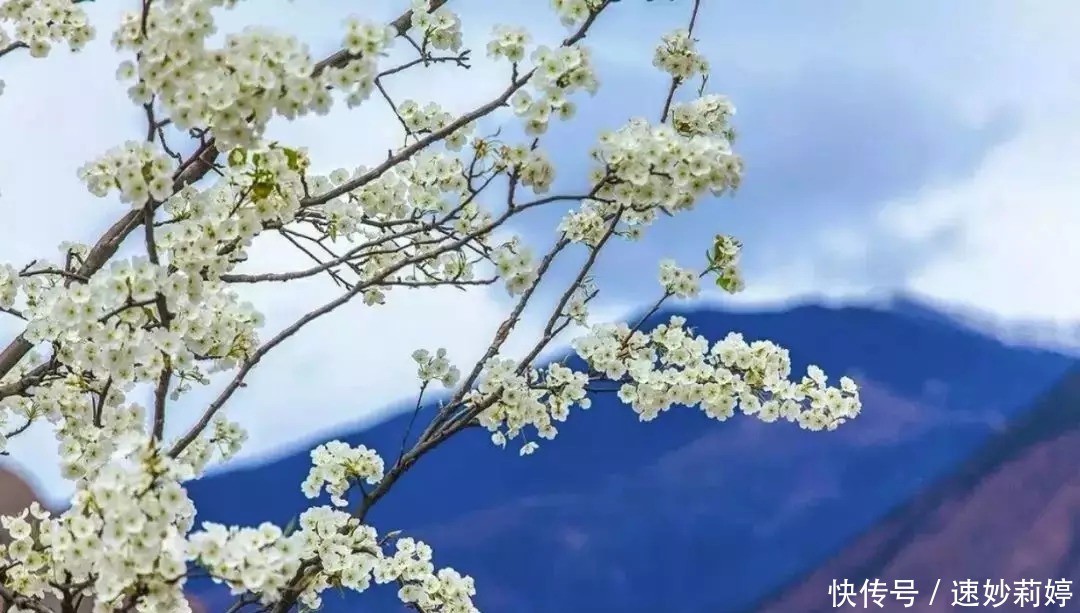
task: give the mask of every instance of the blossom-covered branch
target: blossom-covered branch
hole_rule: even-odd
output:
[[[398,533],[382,534],[367,522],[369,512],[417,462],[451,439],[482,428],[496,445],[534,454],[576,410],[590,408],[590,393],[608,389],[646,422],[675,407],[696,407],[720,422],[740,411],[768,422],[784,419],[808,430],[832,430],[858,415],[861,408],[855,382],[842,376],[835,387],[818,367],[794,376],[787,351],[767,341],[747,341],[735,331],[717,342],[697,335],[677,316],[645,329],[665,301],[698,296],[701,280],[711,275],[725,292],[741,290],[740,241],[719,233],[700,272],[667,259],[659,263],[660,298],[635,325],[596,321],[589,308],[602,289],[592,272],[610,244],[640,239],[664,215],[676,215],[739,187],[743,163],[732,149],[734,108],[725,97],[704,92],[709,65],[692,34],[703,2],[694,0],[688,27],[666,34],[655,48],[653,64],[669,76],[658,123],[635,117],[596,138],[587,186],[553,194],[557,170],[544,146],[552,122],[573,120],[577,106],[601,84],[586,38],[615,3],[610,0],[551,0],[568,33],[553,46],[537,43],[525,29],[499,25],[486,46],[487,57],[505,66],[506,85],[485,103],[457,116],[433,101],[404,100],[395,93],[395,75],[440,64],[467,71],[474,56],[463,45],[462,22],[444,0],[416,0],[390,25],[349,18],[340,51],[318,62],[294,36],[261,28],[229,34],[215,47],[216,15],[240,0],[145,0],[117,26],[111,42],[128,57],[116,70],[145,125],[137,138],[114,144],[77,170],[89,193],[127,209],[93,245],[63,243],[58,254],[20,265],[0,263],[0,314],[25,326],[0,353],[0,446],[37,423],[56,432],[63,473],[77,488],[68,509],[55,516],[36,506],[0,522],[12,542],[0,550],[0,602],[16,610],[65,612],[92,597],[97,611],[185,612],[189,564],[232,589],[238,604],[283,613],[299,605],[315,609],[330,586],[364,592],[374,584],[395,584],[401,601],[425,613],[475,612],[473,579],[437,565],[430,546]],[[247,436],[226,410],[263,358],[327,314],[350,304],[383,309],[392,292],[499,285],[513,301],[476,363],[458,365],[444,348],[415,348],[419,397],[395,460],[388,462],[374,450],[333,441],[316,447],[302,491],[316,503],[291,526],[194,526],[195,509],[183,485],[238,452]],[[340,105],[386,104],[396,119],[402,143],[375,166],[317,171],[319,154],[264,138],[268,124],[326,112]],[[0,54],[25,48],[37,59],[62,40],[76,50],[95,34],[77,2],[7,0],[0,5]],[[250,283],[290,292],[294,281],[318,277],[341,288],[336,296],[272,333],[263,332],[263,315],[242,294]],[[542,207],[569,206],[543,250],[510,231],[510,224]],[[265,270],[248,258],[254,244],[273,240],[313,263],[290,270]],[[217,395],[190,424],[169,409],[183,394],[219,383]],[[507,351],[508,339],[528,313],[543,325],[520,356]],[[505,108],[525,134],[511,137],[476,132]],[[542,363],[540,357],[565,339],[577,359]],[[448,394],[430,414],[421,411],[424,395],[439,386]],[[140,236],[140,254],[120,257],[120,244]],[[580,257],[566,279],[553,276],[558,263]],[[135,389],[153,390],[150,407],[132,400]],[[393,45],[402,46],[408,59],[386,65]],[[681,96],[684,83],[701,75],[697,94]],[[427,420],[413,441],[413,424],[422,414]],[[170,423],[185,434],[167,439]]]

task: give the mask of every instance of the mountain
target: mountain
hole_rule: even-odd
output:
[[[540,613],[569,611],[714,613],[740,611],[813,569],[896,507],[949,472],[1066,374],[1074,362],[1055,353],[1007,346],[928,309],[905,305],[901,308],[803,306],[776,312],[736,313],[705,309],[679,311],[699,333],[718,340],[731,329],[788,346],[798,372],[812,359],[834,377],[849,373],[863,385],[864,415],[833,433],[808,433],[788,424],[763,424],[751,418],[714,423],[696,409],[678,408],[645,425],[609,394],[595,398],[592,410],[575,412],[558,437],[527,458],[492,446],[483,431],[467,432],[420,461],[373,511],[371,521],[382,532],[400,529],[433,545],[438,566],[449,565],[476,577],[480,609],[489,612]],[[306,450],[262,465],[220,473],[189,485],[202,520],[251,525],[267,520],[285,523],[308,505],[298,488],[310,465]],[[398,451],[409,417],[399,416],[367,430],[343,433],[337,438],[377,449],[391,460]],[[362,597],[326,595],[324,611],[400,611],[390,587]],[[212,612],[232,601],[222,588],[205,583],[191,585]],[[665,321],[673,311],[654,317]]]
[[[993,438],[952,474],[891,513],[821,565],[771,596],[765,603],[748,609],[757,613],[816,612],[834,609],[828,590],[833,580],[847,579],[854,587],[875,579],[891,585],[898,578],[914,581],[915,588],[927,591],[917,611],[952,611],[954,587],[959,597],[960,582],[977,581],[979,598],[985,604],[985,583],[1004,581],[1012,586],[1023,580],[1054,581],[1060,579],[1073,580],[1080,575],[1080,426],[1080,369],[1074,369],[999,435]],[[999,611],[1030,610],[1032,606],[1018,607],[1013,592]],[[931,607],[929,597],[937,580],[941,580],[939,596]],[[882,610],[903,610],[902,604],[890,599]],[[1080,610],[1080,602],[1073,599],[1066,610]]]

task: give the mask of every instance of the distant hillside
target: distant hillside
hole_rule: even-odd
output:
[[[576,411],[558,438],[527,459],[492,447],[481,431],[448,444],[418,464],[372,514],[373,523],[382,531],[402,529],[433,544],[439,565],[451,565],[476,577],[481,609],[488,613],[637,612],[720,613],[743,609],[812,568],[906,500],[949,471],[1060,378],[1073,362],[1056,354],[1007,346],[911,305],[899,310],[808,306],[775,313],[728,313],[712,310],[683,311],[697,330],[714,339],[736,329],[751,338],[769,338],[789,347],[799,371],[810,359],[835,377],[849,373],[863,383],[864,415],[834,433],[806,433],[793,426],[738,419],[719,425],[693,409],[674,410],[647,425],[609,395],[598,397],[592,410]],[[309,468],[305,451],[268,464],[221,474],[190,484],[202,520],[252,524],[267,520],[284,522],[307,506],[298,486]],[[398,450],[407,419],[400,416],[363,432],[342,433],[342,440],[369,445],[392,457]],[[365,601],[367,611],[399,611],[390,588],[374,601],[328,595],[324,611],[352,611]],[[230,600],[222,589],[203,585],[202,598],[215,611]]]
[[[759,606],[749,609],[759,613],[812,612],[834,610],[827,589],[833,580],[846,578],[855,586],[876,578],[892,583],[896,578],[911,579],[928,591],[941,578],[944,598],[937,598],[932,608],[927,597],[915,611],[952,611],[952,581],[978,580],[981,599],[986,581],[1077,579],[1080,575],[1080,369],[1073,370],[1004,432],[993,439],[952,475],[902,506],[824,563]],[[1017,607],[1014,596],[996,611],[1031,610],[1032,606]],[[1064,610],[1080,611],[1080,600],[1072,599]],[[889,602],[885,610],[903,610],[901,604]]]

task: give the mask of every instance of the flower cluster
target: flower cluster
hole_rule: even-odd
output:
[[[552,439],[558,431],[553,422],[566,420],[573,405],[588,409],[591,404],[586,392],[588,377],[558,363],[553,363],[543,370],[523,369],[516,361],[505,358],[494,358],[485,363],[480,384],[465,397],[466,406],[487,406],[477,415],[478,423],[492,433],[492,440],[496,445],[505,446],[506,442],[519,436],[530,425],[541,438]],[[536,446],[527,444],[522,449],[523,454],[530,453]]]
[[[245,250],[259,233],[272,224],[280,225],[292,221],[300,208],[302,174],[308,162],[302,151],[273,146],[260,150],[234,149],[228,156],[230,167],[221,181],[211,188],[203,191],[188,186],[166,201],[164,208],[172,217],[158,233],[158,248],[171,265],[194,276],[216,279],[246,257]]]
[[[339,441],[332,441],[317,447],[311,451],[312,468],[302,485],[303,492],[309,498],[316,498],[324,488],[331,496],[332,503],[337,506],[343,506],[348,503],[343,498],[355,481],[364,481],[374,486],[383,478],[384,464],[376,452],[361,445],[354,448]]]
[[[438,104],[430,102],[422,106],[412,100],[405,100],[398,108],[398,114],[406,129],[411,135],[430,133],[443,129],[456,119],[454,115],[442,109]],[[472,124],[468,124],[448,135],[443,142],[450,151],[458,151],[464,146],[473,129]]]
[[[526,45],[530,42],[530,37],[527,31],[521,28],[513,28],[506,26],[496,26],[493,30],[493,38],[487,45],[488,56],[494,58],[504,57],[509,61],[513,63],[521,62],[525,56]]]
[[[810,430],[833,429],[859,413],[861,407],[857,388],[848,377],[841,378],[839,388],[829,387],[820,369],[811,366],[801,382],[790,381],[791,364],[787,351],[767,341],[746,342],[740,334],[732,333],[721,341],[711,345],[704,337],[694,335],[685,327],[686,319],[676,316],[647,334],[623,324],[598,326],[590,334],[575,341],[574,347],[591,368],[613,381],[622,381],[618,396],[647,421],[675,405],[700,406],[705,413],[720,421],[732,416],[736,407],[767,422],[783,418]]]
[[[125,448],[145,437],[146,410],[139,404],[120,404],[122,395],[118,394],[95,405],[83,401],[67,406],[58,404],[65,399],[63,395],[55,398],[58,402],[53,406],[51,397],[42,405],[58,411],[64,418],[57,428],[61,466],[65,476],[70,479],[93,478],[116,452]],[[82,421],[88,418],[92,420],[96,418],[101,424],[100,428],[92,429],[81,427]],[[73,388],[75,384],[74,377],[70,383]]]
[[[13,266],[6,264],[0,264],[0,308],[10,308],[14,307],[19,291],[19,279],[17,271]]]
[[[723,134],[685,135],[668,125],[652,126],[642,119],[636,119],[617,131],[603,134],[591,155],[598,164],[592,173],[597,199],[585,199],[580,207],[564,216],[558,230],[571,240],[595,246],[609,228],[609,224],[622,222],[618,233],[631,239],[640,237],[640,231],[655,220],[658,209],[670,213],[692,208],[701,194],[707,190],[717,195],[734,188],[739,184],[742,167],[741,159],[732,152],[729,141]]]
[[[518,91],[511,99],[511,106],[515,114],[524,120],[526,133],[534,135],[544,134],[553,115],[563,120],[570,119],[575,114],[575,105],[566,97],[581,88],[593,95],[597,91],[599,84],[588,50],[580,45],[552,48],[540,46],[532,53],[531,58],[535,65],[534,72],[530,84],[535,91],[531,93],[524,89]]]
[[[362,21],[356,18],[348,18],[346,22],[346,31],[342,47],[353,57],[375,57],[382,53],[389,48],[396,36],[396,32],[393,27]]]
[[[460,159],[441,152],[430,151],[419,154],[384,173],[376,179],[348,192],[342,197],[334,199],[319,207],[326,219],[332,237],[350,240],[366,239],[375,240],[386,234],[379,227],[371,225],[367,221],[386,222],[397,221],[430,213],[447,213],[464,198],[468,191],[467,181],[463,177],[464,168]],[[351,173],[344,169],[334,170],[328,177],[308,176],[308,184],[312,190],[327,191],[364,175],[366,168],[358,168]]]
[[[591,202],[587,202],[577,210],[569,212],[560,223],[558,230],[570,241],[583,243],[593,247],[597,246],[608,231],[611,222],[610,218],[605,217],[608,207]]]
[[[522,185],[530,188],[535,193],[546,193],[555,179],[555,169],[546,154],[541,149],[532,149],[519,145],[515,146],[503,145],[498,148],[495,166],[498,170],[514,173]]]
[[[42,263],[28,269],[28,278],[22,287],[26,294],[28,324],[23,336],[32,343],[51,342],[59,348],[53,357],[61,367],[60,376],[49,385],[36,389],[32,398],[6,397],[1,404],[31,420],[43,416],[57,427],[64,472],[70,478],[92,477],[124,441],[144,435],[145,417],[142,407],[123,404],[124,395],[137,383],[158,381],[163,372],[172,372],[180,384],[173,392],[179,394],[185,381],[204,381],[201,362],[209,362],[212,368],[227,368],[246,356],[257,343],[256,330],[262,319],[248,304],[240,302],[223,283],[204,281],[201,276],[167,268],[140,256],[127,260],[117,260],[88,279],[71,279],[61,268]],[[235,451],[244,434],[223,423],[191,456],[192,465],[203,466],[216,451],[228,456]]]
[[[29,508],[23,510],[20,514],[11,516],[0,516],[0,525],[7,533],[10,542],[6,547],[0,544],[0,561],[12,564],[12,568],[4,571],[5,587],[22,594],[43,595],[46,591],[47,587],[39,577],[41,571],[47,568],[49,559],[34,537],[36,523],[40,532],[40,523],[50,520],[51,514],[42,508],[39,503],[33,502]]]
[[[656,47],[654,54],[653,65],[667,73],[680,82],[699,74],[706,74],[709,69],[708,61],[696,48],[696,41],[686,29],[678,29],[663,36],[661,43]]]
[[[717,285],[729,293],[737,293],[745,287],[739,268],[739,262],[742,245],[738,240],[729,235],[719,234],[714,239],[714,243],[708,255],[709,265],[709,271],[715,273],[717,277]]]
[[[84,9],[69,0],[4,0],[0,5],[0,22],[14,22],[14,39],[28,45],[30,56],[40,58],[47,56],[51,50],[53,44],[65,40],[72,51],[79,51],[95,34],[94,28],[88,21]],[[7,47],[11,42],[9,34],[0,29],[0,48]]]
[[[742,170],[742,160],[732,152],[729,141],[722,136],[683,136],[667,125],[651,126],[645,120],[635,119],[617,131],[603,134],[592,154],[598,165],[593,171],[593,179],[599,186],[596,200],[587,201],[582,207],[582,211],[595,207],[605,219],[620,210],[624,211],[622,219],[631,225],[644,226],[655,220],[658,208],[670,213],[692,208],[700,195],[707,191],[719,195],[738,186]]]
[[[86,185],[89,191],[96,196],[103,197],[114,189],[119,191],[121,201],[129,204],[134,208],[141,208],[149,196],[161,202],[173,193],[173,173],[175,162],[148,142],[129,141],[120,146],[111,148],[95,160],[84,165],[78,171],[79,177]]]
[[[289,533],[267,522],[256,528],[229,527],[209,522],[203,524],[203,530],[189,535],[190,559],[230,587],[234,594],[250,593],[257,595],[261,604],[270,605],[280,600],[289,582],[303,568],[317,568],[299,596],[300,602],[311,611],[321,606],[321,593],[332,585],[361,592],[369,587],[376,562],[382,554],[373,528],[363,525],[348,513],[321,506],[306,510],[298,519],[296,530]]]
[[[256,528],[241,528],[205,523],[202,530],[189,535],[189,558],[229,585],[235,594],[247,593],[256,594],[264,605],[278,602],[289,580],[305,568],[308,576],[298,600],[309,609],[317,609],[321,604],[321,593],[332,586],[361,592],[369,588],[373,582],[381,584],[398,582],[401,601],[434,613],[476,613],[471,599],[475,594],[474,581],[451,568],[434,569],[430,546],[410,538],[398,539],[393,556],[384,553],[376,531],[348,513],[327,507],[312,507],[300,515],[294,531],[285,531],[267,522]],[[331,445],[343,445],[335,440]]]
[[[226,461],[238,453],[248,436],[246,431],[237,423],[229,420],[223,415],[218,415],[212,421],[210,430],[202,433],[190,443],[176,459],[191,467],[192,474],[201,475],[213,460]],[[141,426],[143,422],[139,421],[137,425]]]
[[[582,326],[587,325],[589,312],[588,307],[588,302],[596,295],[598,291],[593,281],[586,279],[583,283],[574,289],[569,298],[562,314],[571,321]]]
[[[303,544],[300,557],[306,562],[317,562],[318,573],[308,581],[306,589],[300,596],[300,602],[311,610],[318,609],[321,604],[321,593],[330,587],[336,586],[361,592],[370,586],[375,565],[382,556],[375,529],[363,524],[349,513],[326,507],[315,507],[304,512],[300,517],[298,534]]]
[[[243,357],[255,344],[255,328],[263,322],[250,305],[238,301],[223,284],[207,284],[199,277],[150,263],[145,257],[138,256],[129,260],[120,260],[83,283],[68,285],[56,282],[28,311],[32,317],[25,336],[33,342],[53,341],[63,345],[64,351],[60,358],[76,372],[93,374],[101,380],[111,379],[121,386],[155,377],[162,366],[162,354],[168,357],[173,368],[184,370],[193,365],[195,359],[217,358],[227,360]]]
[[[184,466],[159,455],[153,447],[142,444],[130,451],[125,462],[110,462],[85,488],[77,491],[68,510],[54,518],[36,508],[31,509],[38,524],[35,539],[23,515],[2,520],[4,525],[16,540],[0,560],[0,566],[6,566],[5,586],[27,596],[62,595],[48,582],[48,577],[66,577],[73,583],[87,582],[101,610],[112,610],[130,599],[136,601],[140,610],[189,611],[182,592],[187,572],[185,535],[190,528],[195,511],[179,481],[191,476]]]
[[[539,150],[532,150],[526,158],[516,165],[516,170],[522,185],[531,188],[534,193],[546,193],[554,180],[555,174],[554,167],[544,153]]]
[[[700,290],[697,276],[692,270],[679,268],[673,260],[661,260],[660,267],[659,280],[665,292],[680,298],[691,298],[697,296]]]
[[[546,46],[539,46],[532,54],[531,58],[535,65],[535,81],[532,85],[542,92],[549,94],[561,93],[566,94],[582,89],[590,93],[595,93],[598,83],[591,56],[587,48],[579,45],[561,46],[553,49]]]
[[[507,292],[511,295],[519,295],[536,281],[538,275],[537,264],[533,257],[532,250],[515,238],[503,244],[496,249],[492,259],[499,275],[504,281]]]
[[[685,103],[677,103],[673,105],[670,114],[671,124],[679,134],[689,137],[694,136],[706,136],[721,135],[731,141],[733,134],[730,125],[730,119],[735,113],[735,108],[728,98],[724,96],[710,94]]]
[[[810,430],[833,429],[859,414],[861,407],[857,388],[849,378],[841,377],[839,388],[826,386],[827,379],[819,368],[811,366],[800,382],[790,381],[791,367],[787,351],[767,341],[746,342],[741,335],[733,333],[715,345],[687,330],[683,317],[675,317],[646,333],[622,324],[595,325],[589,333],[575,340],[573,346],[597,377],[620,384],[617,394],[647,422],[675,405],[697,406],[714,419],[725,420],[733,415],[736,408],[768,422],[783,418]],[[591,377],[555,362],[544,371],[524,370],[512,359],[495,358],[486,363],[480,385],[466,397],[466,406],[484,407],[477,417],[480,424],[493,433],[492,441],[501,447],[531,426],[541,438],[551,439],[558,433],[552,422],[567,420],[571,406],[590,407],[587,391]],[[526,442],[520,451],[525,455],[536,449],[536,442]]]
[[[471,601],[475,593],[474,580],[470,577],[461,575],[452,568],[444,568],[436,572],[432,560],[432,549],[425,543],[409,538],[397,539],[395,555],[380,558],[373,575],[378,583],[396,581],[401,584],[398,594],[402,602],[415,606],[418,610],[433,613],[480,613]]]
[[[434,355],[423,349],[419,349],[413,352],[412,357],[418,366],[417,375],[424,384],[436,379],[446,387],[453,387],[460,378],[460,370],[447,359],[447,350],[439,347]]]
[[[436,49],[456,51],[461,48],[462,42],[461,22],[458,16],[447,8],[442,7],[434,11],[430,11],[430,0],[412,0],[412,26],[423,33],[423,41]]]
[[[350,106],[365,100],[372,92],[378,55],[389,45],[393,34],[385,27],[349,21],[345,38],[346,49],[360,52],[343,65],[318,72],[306,46],[293,37],[255,28],[227,36],[223,49],[207,48],[207,40],[215,30],[212,9],[225,0],[188,0],[183,2],[153,3],[145,18],[139,13],[129,13],[112,39],[117,48],[134,52],[137,60],[124,62],[117,73],[122,80],[136,80],[128,92],[135,103],[148,104],[157,99],[178,128],[212,128],[217,141],[225,146],[254,146],[274,113],[290,118],[313,111],[325,114],[333,101],[326,87],[330,85],[346,94]]]
[[[418,605],[425,611],[448,613],[469,613],[475,611],[470,598],[475,594],[473,580],[449,568],[434,570],[430,547],[407,537],[399,540],[394,555],[384,554],[376,531],[348,513],[327,507],[313,507],[299,516],[295,531],[288,532],[267,523],[255,528],[232,528],[210,523],[204,524],[203,530],[190,535],[190,558],[230,586],[236,594],[248,592],[258,595],[264,604],[276,602],[287,583],[301,568],[308,568],[310,575],[300,596],[301,603],[315,610],[321,603],[320,593],[333,586],[359,591],[365,591],[373,583],[400,583],[399,595],[403,602]],[[382,460],[365,448],[352,449],[339,441],[332,441],[315,452],[312,475],[328,470],[338,472],[330,479],[364,479],[375,469],[381,474]],[[310,475],[303,488],[309,494]]]
[[[287,583],[300,568],[304,534],[296,532],[286,537],[280,527],[265,522],[256,528],[228,527],[207,521],[202,526],[203,530],[189,535],[189,555],[192,561],[206,569],[211,575],[227,584],[237,593],[248,592],[259,595],[266,603],[272,602],[279,597]]]
[[[605,0],[552,0],[551,4],[563,24],[567,26],[571,26],[579,24],[585,21],[591,14],[602,6]]]
[[[436,103],[430,102],[423,106],[412,100],[406,100],[399,105],[398,113],[406,128],[411,133],[432,132],[443,127],[453,119],[452,115],[444,110]]]

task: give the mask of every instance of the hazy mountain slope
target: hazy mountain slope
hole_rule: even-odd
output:
[[[989,442],[956,472],[895,511],[827,561],[752,611],[762,612],[823,611],[832,609],[827,589],[833,579],[847,578],[857,585],[865,579],[912,579],[929,589],[941,578],[945,599],[937,599],[932,608],[927,597],[917,611],[951,610],[953,580],[1012,581],[1023,579],[1074,579],[1080,575],[1080,370],[1074,370],[1004,432]],[[1023,610],[1012,600],[998,611]],[[1080,601],[1072,600],[1066,610],[1080,610]],[[903,608],[892,602],[891,610]]]

